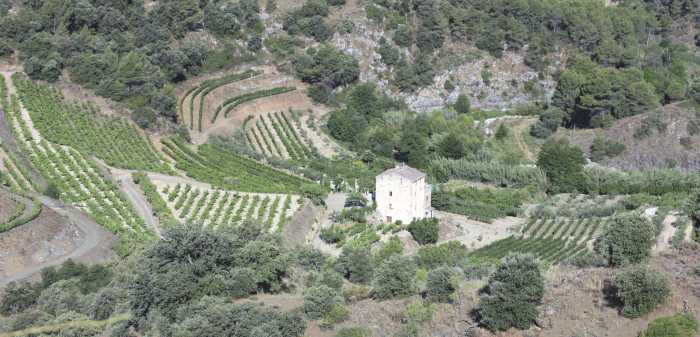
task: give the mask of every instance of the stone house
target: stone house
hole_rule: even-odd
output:
[[[382,221],[389,223],[400,221],[405,224],[409,223],[415,219],[420,219],[428,217],[432,217],[431,196],[431,187],[426,182],[426,174],[414,168],[408,166],[404,164],[400,164],[394,168],[388,170],[380,174],[376,178],[376,190],[375,195],[377,211],[381,217]]]

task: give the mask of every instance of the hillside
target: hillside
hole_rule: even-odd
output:
[[[438,0],[185,0],[111,1],[0,0],[0,336],[161,337],[417,337],[421,336],[540,337],[561,336],[694,337],[700,333],[700,156],[695,149],[700,141],[700,26],[694,1],[508,0],[472,1]]]
[[[590,129],[560,130],[556,136],[567,138],[580,147],[590,155],[591,145],[596,137],[600,137],[624,144],[624,152],[611,158],[604,158],[600,163],[607,166],[617,167],[623,169],[638,169],[676,167],[686,170],[697,170],[700,166],[700,154],[695,150],[699,141],[697,127],[700,120],[696,109],[686,102],[664,106],[657,112],[649,112],[615,121],[612,126],[601,129]],[[640,135],[645,129],[649,129],[648,135]],[[654,121],[650,122],[650,116]],[[658,115],[658,119],[653,118]]]

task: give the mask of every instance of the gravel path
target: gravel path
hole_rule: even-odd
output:
[[[158,236],[162,238],[159,221],[140,187],[136,186],[131,175],[128,171],[113,169],[114,176],[117,181],[121,191],[125,195],[140,217],[143,218],[146,224],[153,229]]]

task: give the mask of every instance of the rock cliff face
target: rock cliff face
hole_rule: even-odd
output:
[[[380,56],[376,51],[381,38],[391,39],[374,24],[364,18],[354,20],[355,27],[352,33],[346,34],[336,33],[331,41],[335,46],[358,59],[361,71],[360,80],[375,82],[379,88],[391,96],[403,99],[412,109],[422,112],[440,108],[455,102],[460,93],[466,94],[470,99],[473,107],[491,110],[508,110],[517,106],[538,101],[546,101],[551,98],[556,84],[550,76],[539,78],[538,73],[524,64],[522,53],[507,52],[500,58],[496,58],[474,48],[457,48],[454,54],[467,54],[471,56],[457,55],[444,55],[465,60],[444,69],[437,69],[433,84],[412,93],[402,93],[390,86],[389,80],[391,76],[389,67],[382,62]],[[449,91],[444,88],[448,80],[452,86]],[[410,58],[408,51],[404,47],[403,54]],[[558,68],[559,64],[555,63],[552,70]]]
[[[551,98],[556,84],[551,78],[539,79],[537,72],[524,65],[522,56],[517,53],[507,52],[500,58],[495,58],[483,53],[480,58],[472,61],[466,61],[453,69],[442,70],[435,76],[433,85],[422,89],[415,93],[409,94],[403,93],[399,95],[414,109],[418,111],[429,111],[455,102],[460,93],[467,95],[473,107],[488,110],[508,110],[518,106],[538,101],[547,101]],[[449,93],[445,88],[445,81],[450,81],[454,87]]]

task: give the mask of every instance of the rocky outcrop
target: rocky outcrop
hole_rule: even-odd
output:
[[[355,27],[352,33],[346,34],[336,33],[331,42],[339,49],[353,56],[360,62],[360,81],[376,83],[380,89],[393,97],[402,99],[414,110],[423,112],[441,108],[455,102],[460,93],[466,94],[470,99],[473,107],[490,110],[508,110],[518,106],[538,101],[546,101],[551,98],[556,84],[551,77],[540,79],[538,73],[524,64],[522,52],[505,52],[501,58],[492,57],[487,53],[470,47],[459,51],[469,55],[463,63],[445,69],[437,69],[433,85],[421,89],[413,93],[403,93],[391,87],[387,79],[391,78],[390,69],[381,60],[380,55],[376,52],[380,39],[386,35],[384,31],[366,19],[354,21]],[[449,91],[444,88],[446,81],[450,81],[453,87]],[[410,57],[407,50],[403,50],[405,56]]]

